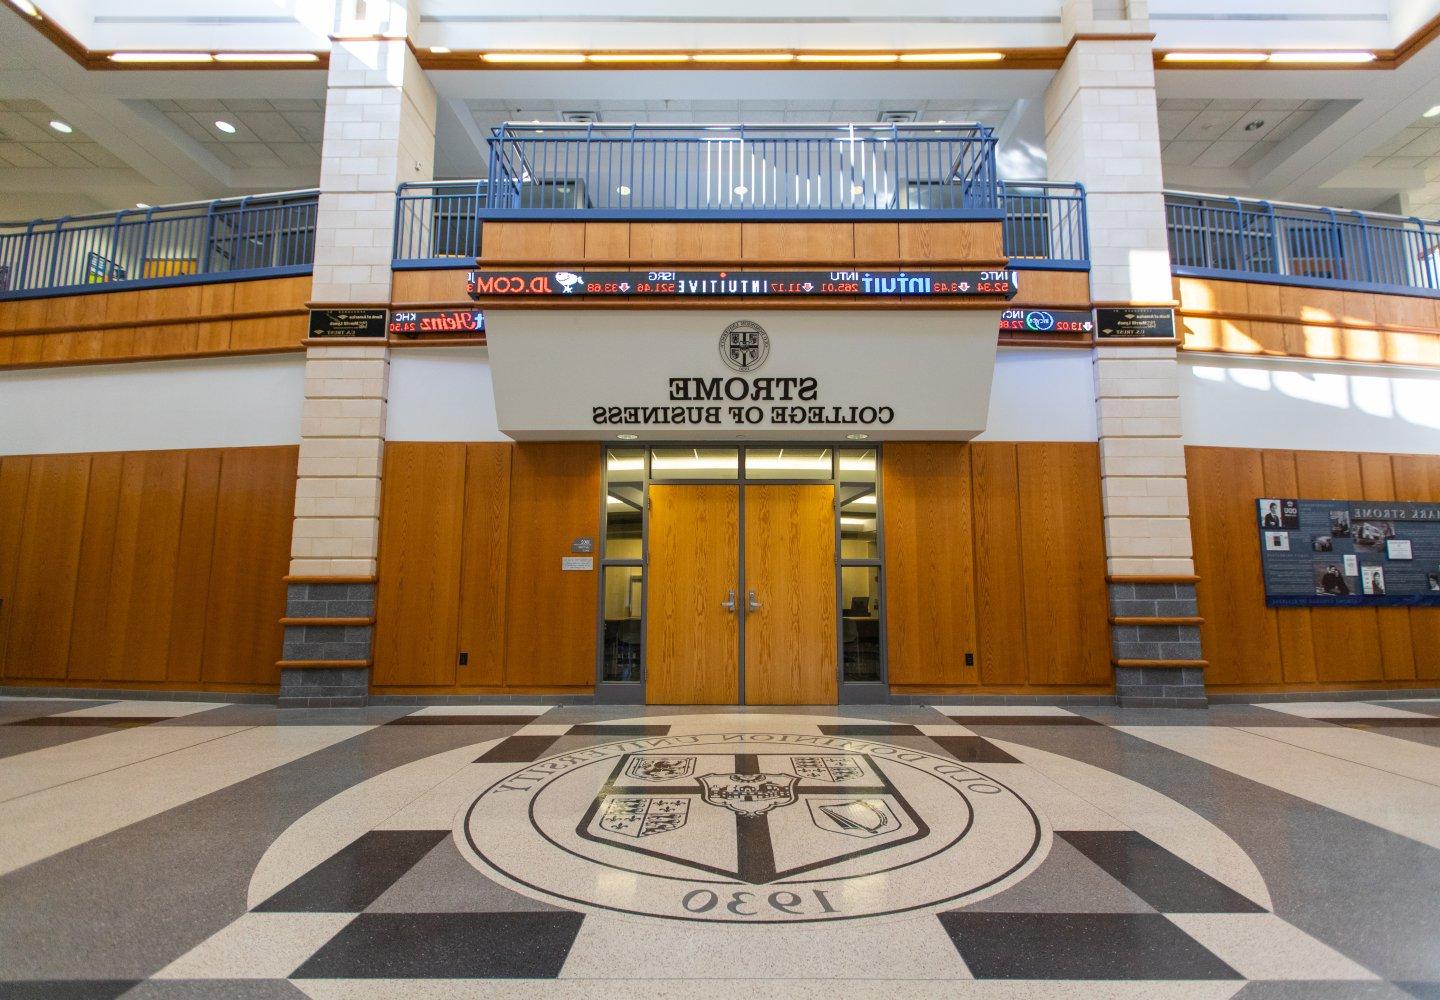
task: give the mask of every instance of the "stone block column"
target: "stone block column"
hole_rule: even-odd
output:
[[[307,342],[305,390],[279,702],[282,706],[361,705],[368,699],[374,614],[389,358],[386,342],[352,338]],[[345,23],[331,47],[311,306],[315,308],[387,307],[390,301],[396,188],[403,181],[428,180],[432,176],[436,94],[406,43],[407,24]],[[378,5],[388,17],[405,7]]]
[[[1122,704],[1205,705],[1179,397],[1177,353],[1173,340],[1097,342],[1093,356],[1101,465],[1101,481],[1116,690]],[[1056,180],[1078,180],[1086,186],[1092,267],[1091,294],[1096,306],[1174,305],[1165,221],[1151,38],[1142,3],[1121,4],[1066,0],[1064,20],[1073,40],[1068,56],[1047,90],[1045,110],[1049,175]]]

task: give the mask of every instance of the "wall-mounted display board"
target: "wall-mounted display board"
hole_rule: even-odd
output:
[[[1095,329],[1091,312],[1078,310],[1026,308],[1007,308],[1001,312],[999,327],[1000,332],[1057,333],[1090,333]]]
[[[342,308],[338,309],[311,309],[309,316],[308,337],[312,339],[331,338],[385,338],[389,311],[382,308]]]
[[[998,296],[1008,300],[1018,292],[1018,274],[1008,270],[978,271],[713,271],[686,270],[560,271],[475,271],[468,274],[467,291],[474,298],[497,296],[524,298],[576,296],[630,297],[635,296],[694,297],[828,297],[833,296],[932,297]]]
[[[395,311],[391,313],[388,328],[389,334],[415,338],[430,334],[469,337],[482,335],[485,329],[483,312],[476,309],[434,311]]]
[[[1292,498],[1259,498],[1256,504],[1267,606],[1440,606],[1440,504],[1384,501],[1311,500]]]
[[[1175,337],[1175,318],[1173,309],[1164,307],[1131,307],[1114,308],[1100,307],[1095,310],[1097,332],[1100,339],[1171,339]]]

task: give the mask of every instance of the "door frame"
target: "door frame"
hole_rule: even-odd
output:
[[[789,441],[762,440],[750,441],[600,441],[601,475],[599,537],[597,541],[596,622],[597,633],[594,700],[598,704],[644,704],[647,675],[650,485],[704,486],[709,485],[738,485],[739,602],[745,601],[745,502],[747,485],[830,485],[834,488],[835,596],[837,610],[835,636],[837,699],[838,704],[886,703],[889,699],[888,670],[888,626],[883,505],[883,448],[881,442]],[[843,639],[843,571],[848,565],[878,569],[879,621],[879,678],[872,681],[846,681]],[[639,566],[641,570],[640,663],[638,679],[631,681],[605,680],[605,582],[607,569]],[[642,485],[641,550],[639,559],[606,558],[608,480],[605,454],[612,450],[641,450],[644,466],[637,477]],[[841,491],[845,481],[838,465],[841,451],[875,451],[874,484],[850,482],[850,486],[872,486],[876,499],[876,559],[847,560],[842,556]],[[831,450],[831,475],[827,478],[749,478],[746,473],[746,448],[827,448]],[[653,478],[652,457],[653,448],[737,448],[737,475],[725,478]],[[745,704],[745,612],[738,611],[738,704]]]

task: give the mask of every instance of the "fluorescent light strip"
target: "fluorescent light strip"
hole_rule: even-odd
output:
[[[1167,52],[1162,61],[1171,62],[1189,62],[1206,63],[1211,62],[1230,63],[1241,62],[1246,63],[1267,61],[1269,57],[1267,53],[1261,52],[1215,52],[1186,51],[1182,52]]]
[[[1371,52],[1319,52],[1277,51],[1270,54],[1269,61],[1273,63],[1306,63],[1345,64],[1366,63],[1376,60],[1376,55]]]
[[[586,57],[579,53],[545,52],[488,52],[481,55],[482,61],[498,63],[565,63],[572,64],[585,62]]]
[[[587,56],[588,61],[596,63],[680,63],[689,61],[691,57],[687,54],[659,52],[655,53],[613,53],[591,54]]]
[[[795,55],[791,53],[765,52],[709,52],[693,54],[691,58],[696,62],[707,62],[722,63],[731,62],[754,63],[776,63],[791,62],[795,60]]]
[[[801,53],[796,56],[797,60],[803,62],[828,63],[891,63],[899,61],[900,57],[896,54],[868,53]]]
[[[898,58],[900,62],[921,63],[985,62],[999,61],[1004,59],[1004,53],[992,52],[959,52],[937,53],[901,53]]]
[[[218,62],[246,63],[255,62],[271,62],[304,63],[319,62],[319,56],[312,52],[222,52],[214,54],[214,59]]]
[[[213,56],[207,52],[114,52],[107,57],[110,61],[118,63],[208,63],[213,61]]]

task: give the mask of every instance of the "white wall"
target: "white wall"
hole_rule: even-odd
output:
[[[987,428],[976,440],[983,441],[1097,441],[1098,432],[1091,350],[1002,348],[998,353],[991,393]]]
[[[1184,442],[1189,445],[1389,453],[1440,454],[1440,373],[1394,367],[1335,364],[1284,359],[1250,359],[1182,354],[1179,369]]]
[[[0,454],[26,454],[298,444],[304,379],[304,356],[289,355],[207,359],[0,371]]]
[[[426,348],[392,350],[386,438],[391,440],[438,441],[509,441],[498,429],[488,353],[485,347]]]

